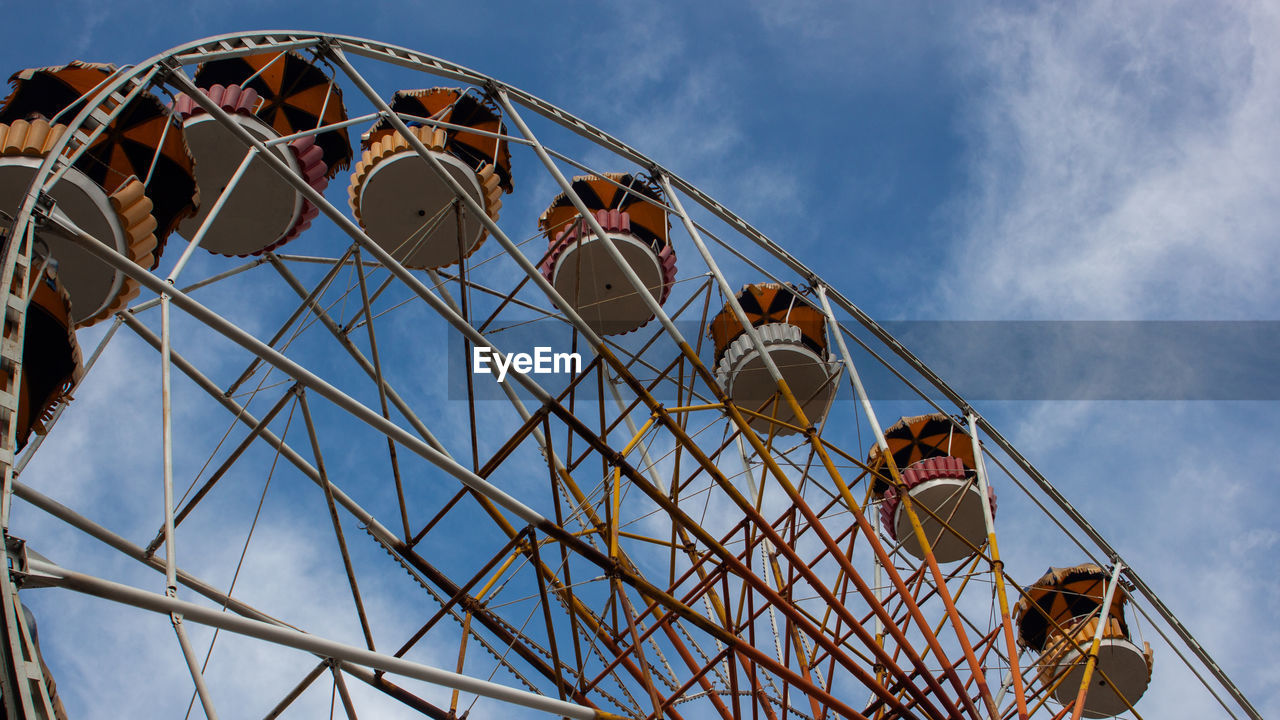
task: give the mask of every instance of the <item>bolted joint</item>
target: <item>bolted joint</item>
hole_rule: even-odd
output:
[[[182,64],[177,57],[171,55],[160,60],[158,64],[159,70],[156,75],[155,80],[162,83],[177,74],[182,72]]]
[[[51,215],[56,205],[56,201],[47,191],[40,191],[37,197],[35,207],[36,214],[43,220]]]
[[[625,458],[620,451],[611,448],[605,457],[609,463],[610,470],[621,470],[621,468],[625,463]]]
[[[55,576],[31,570],[28,564],[30,558],[50,564],[47,558],[27,546],[25,540],[11,536],[6,536],[6,565],[15,584],[20,588],[36,588],[57,586]]]
[[[337,40],[332,36],[328,35],[324,35],[317,38],[313,51],[317,57],[327,59],[333,56],[338,48]]]

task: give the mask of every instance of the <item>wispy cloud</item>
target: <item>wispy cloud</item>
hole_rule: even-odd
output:
[[[966,287],[954,290],[978,312],[996,316],[1258,318],[1258,299],[1277,300],[1270,270],[1280,258],[1274,235],[1280,224],[1279,186],[1274,171],[1280,152],[1273,138],[1280,91],[1280,18],[1265,2],[1210,6],[1194,3],[1094,3],[1083,6],[991,9],[973,14],[966,26],[968,68],[977,88],[966,125],[971,145],[971,193],[957,200],[961,239],[957,249]]]
[[[726,17],[722,25],[710,26],[692,13],[661,6],[618,5],[609,31],[587,34],[579,44],[558,51],[563,61],[576,69],[557,101],[696,184],[706,184],[706,189],[734,207],[756,207],[761,215],[800,212],[795,205],[801,187],[794,168],[780,163],[754,145],[760,139],[748,137],[743,119],[780,112],[780,107],[737,93],[742,67],[736,32],[756,40],[754,27],[743,27],[743,19]],[[600,150],[587,150],[584,159],[593,164],[616,162]],[[726,42],[707,42],[709,32]],[[773,139],[784,143],[783,132]]]

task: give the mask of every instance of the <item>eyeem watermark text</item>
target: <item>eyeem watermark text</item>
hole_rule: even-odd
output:
[[[493,374],[495,367],[499,383],[504,382],[509,370],[521,374],[557,374],[580,373],[582,366],[581,356],[577,353],[553,353],[550,346],[536,346],[533,353],[514,353],[504,356],[496,354],[490,347],[474,347],[472,354],[472,374]]]
[[[1280,401],[1280,372],[1275,371],[1280,353],[1280,320],[1214,321],[885,321],[882,326],[968,401]],[[447,350],[448,400],[482,400],[507,404],[506,385],[492,382],[466,383],[479,369],[465,335],[451,333]],[[918,390],[899,380],[896,369],[851,346],[860,378],[872,400],[918,402]],[[667,334],[656,331],[608,336],[622,358],[642,352],[648,367],[663,367],[681,356],[681,350]],[[502,331],[503,346],[531,353],[537,345],[575,350],[573,328],[563,323],[540,322]],[[675,368],[649,390],[661,403],[680,404],[682,388]],[[557,396],[574,378],[561,357],[559,374],[538,375],[536,380],[547,392]],[[598,386],[593,380],[576,386],[577,397],[612,402],[611,397],[597,398]],[[687,339],[706,330],[698,321],[676,320],[676,326]],[[555,357],[543,349],[543,367],[555,373]],[[493,357],[489,356],[486,372],[500,375]],[[536,354],[519,367],[534,370]],[[703,349],[703,363],[715,361],[709,349]],[[844,392],[836,401],[848,401],[852,396]],[[510,374],[515,357],[506,360]],[[590,357],[580,367],[590,369]]]

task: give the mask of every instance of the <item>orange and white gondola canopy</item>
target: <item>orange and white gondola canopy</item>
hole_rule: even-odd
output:
[[[959,458],[968,470],[972,471],[975,465],[971,438],[953,418],[942,413],[932,413],[923,415],[903,417],[884,430],[885,439],[896,466],[900,472],[922,460],[949,456]],[[868,466],[886,478],[889,474],[877,445],[872,445],[868,455]],[[888,486],[883,480],[876,478],[876,494],[881,495]]]
[[[320,65],[293,51],[273,51],[211,61],[201,64],[192,79],[200,88],[238,86],[255,91],[261,100],[254,109],[254,115],[269,125],[282,137],[344,122],[347,118],[341,88]],[[322,148],[327,177],[331,179],[351,164],[353,151],[346,128],[335,128],[316,134],[316,143]]]
[[[154,254],[157,265],[166,239],[182,220],[196,213],[200,201],[194,171],[194,161],[188,149],[180,121],[160,99],[148,92],[142,92],[135,97],[90,144],[74,166],[111,195],[134,178],[142,179],[146,194],[153,204],[152,214],[158,225],[156,233],[160,246]],[[12,92],[0,106],[0,123],[8,124],[38,116],[50,121],[69,122],[95,92],[116,70],[115,65],[74,61],[66,65],[23,70],[10,77]],[[104,109],[113,110],[117,104],[109,99]]]
[[[1094,612],[1103,603],[1110,573],[1096,564],[1089,563],[1070,567],[1052,567],[1039,579],[1026,588],[1025,594],[1014,607],[1013,615],[1019,626],[1019,638],[1024,645],[1038,651],[1043,648],[1054,623],[1066,627],[1072,619]],[[1124,627],[1123,609],[1126,599],[1125,592],[1115,592],[1108,615],[1119,620]]]
[[[589,211],[619,211],[628,213],[631,233],[648,244],[656,252],[669,245],[670,223],[661,191],[655,183],[647,177],[630,173],[605,173],[601,175],[574,176],[570,186]],[[539,218],[539,229],[551,238],[568,229],[580,214],[568,195],[560,192]]]
[[[799,295],[793,286],[775,283],[758,283],[744,286],[737,298],[750,324],[755,327],[776,323],[784,323],[796,326],[800,331],[802,343],[820,356],[825,357],[827,351],[826,320],[823,313]],[[723,310],[714,317],[708,328],[708,333],[714,344],[718,361],[735,338],[746,331],[727,302]]]
[[[462,88],[435,87],[426,89],[400,90],[394,93],[388,105],[396,113],[411,127],[420,126],[427,120],[474,129],[485,133],[502,134],[503,126],[500,111],[494,103]],[[486,165],[493,166],[500,187],[507,193],[512,193],[511,160],[507,141],[501,138],[457,128],[441,128],[444,134],[443,151],[459,159],[477,171]],[[361,138],[361,147],[366,150],[396,130],[386,118],[380,118]]]

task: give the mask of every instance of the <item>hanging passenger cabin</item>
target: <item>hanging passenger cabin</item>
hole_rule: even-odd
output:
[[[330,180],[350,163],[352,152],[345,128],[300,136],[285,143],[281,139],[347,120],[340,89],[322,69],[291,50],[224,59],[201,64],[192,79],[207,99],[230,115],[233,124],[268,146],[273,154],[321,194]],[[193,240],[222,194],[230,192],[217,216],[205,231],[200,246],[213,253],[231,256],[257,255],[285,244],[307,229],[319,210],[260,156],[255,155],[234,187],[228,189],[249,149],[232,128],[212,116],[192,98],[181,94],[175,101],[196,166],[196,178],[204,199],[199,213],[183,222],[178,229],[182,237]]]
[[[838,369],[828,358],[825,315],[797,294],[791,286],[772,283],[746,285],[736,298],[810,423],[818,425],[827,413],[836,390]],[[748,334],[735,315],[731,305],[727,305],[711,322],[707,331],[714,343],[717,380],[735,404],[753,412],[747,416],[748,425],[759,434],[789,435],[797,432],[797,418],[782,395]]]
[[[653,312],[566,193],[561,193],[539,218],[539,229],[546,234],[550,244],[539,270],[596,334],[611,335],[627,333],[642,327],[654,317]],[[574,177],[571,186],[626,263],[658,305],[665,303],[675,279],[676,259],[671,243],[668,217],[659,188],[650,179],[625,172]]]
[[[1014,617],[1019,626],[1019,643],[1039,654],[1038,677],[1043,686],[1051,688],[1053,697],[1064,705],[1073,704],[1077,697],[1086,667],[1089,651],[1100,622],[1104,623],[1096,664],[1084,702],[1083,716],[1091,718],[1111,717],[1126,711],[1139,700],[1146,690],[1151,678],[1153,655],[1149,643],[1140,648],[1132,641],[1124,614],[1126,595],[1122,588],[1117,588],[1109,608],[1102,609],[1110,573],[1094,563],[1065,568],[1053,568],[1028,588],[1014,609]]]
[[[44,435],[46,426],[59,406],[71,400],[71,391],[80,379],[83,369],[80,349],[75,336],[71,321],[69,296],[59,281],[56,262],[42,256],[35,256],[28,274],[32,284],[25,325],[15,449],[20,450],[26,445],[31,432]],[[3,388],[6,392],[15,393],[11,377],[4,377]]]
[[[353,169],[348,198],[355,217],[370,238],[407,268],[438,268],[454,264],[476,251],[488,233],[481,220],[470,212],[441,176],[384,117],[361,137],[362,157]],[[506,140],[495,136],[503,131],[499,110],[491,101],[477,98],[472,92],[453,88],[397,91],[388,106],[405,122],[411,133],[494,222],[498,219],[502,192],[512,192],[510,161]]]
[[[144,268],[156,268],[167,237],[182,220],[195,214],[199,199],[192,162],[180,124],[158,98],[143,91],[121,109],[124,98],[117,92],[99,102],[96,112],[115,116],[105,128],[91,132],[89,146],[48,192],[56,210],[66,215],[75,225]],[[64,66],[24,70],[9,78],[13,91],[0,107],[0,209],[15,216],[42,163],[97,89],[116,71],[113,65],[74,62]],[[37,234],[58,266],[58,276],[71,301],[70,320],[75,327],[90,325],[122,309],[139,291],[138,283],[57,234],[46,230]]]
[[[935,559],[942,564],[968,558],[987,543],[987,531],[976,476],[972,440],[948,415],[937,413],[900,419],[884,431],[885,439],[903,485],[896,487],[886,480],[893,477],[877,444],[869,452],[868,464],[875,474],[872,493],[880,500],[880,517],[886,533],[906,551],[915,557],[925,559],[925,552],[902,502],[902,489],[907,492]],[[995,492],[988,486],[988,501],[993,517],[996,510]]]

